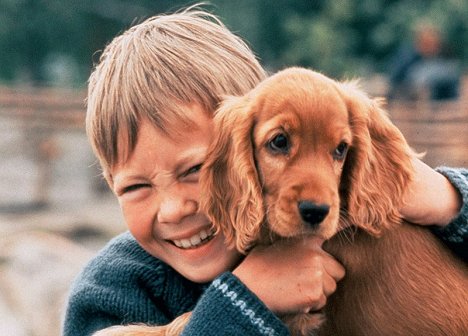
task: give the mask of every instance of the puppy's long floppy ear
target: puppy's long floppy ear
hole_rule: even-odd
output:
[[[375,235],[379,235],[381,231],[400,221],[399,210],[402,204],[403,194],[412,177],[413,172],[411,158],[414,154],[401,133],[391,122],[386,113],[381,107],[381,101],[371,99],[358,89],[356,83],[341,83],[340,85],[348,107],[350,123],[353,135],[352,145],[348,153],[343,172],[340,190],[342,199],[348,214],[348,219],[354,224]]]
[[[249,102],[247,97],[233,97],[227,99],[217,111],[214,119],[215,129],[214,141],[210,146],[207,156],[202,168],[200,179],[200,183],[202,191],[201,202],[201,208],[212,222],[217,230],[222,230],[229,244],[236,244],[238,251],[245,252],[258,237],[264,216],[262,193],[255,164],[252,133],[255,120],[254,110],[249,109]]]

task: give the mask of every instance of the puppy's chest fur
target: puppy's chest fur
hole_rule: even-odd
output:
[[[354,233],[348,233],[347,238],[337,235],[325,244],[324,248],[343,264],[347,272],[344,279],[338,284],[338,290],[330,297],[325,309],[326,321],[318,335],[370,335],[422,335],[461,335],[468,332],[468,294],[459,295],[468,289],[468,266],[452,255],[429,230],[408,224],[402,225],[384,232],[382,237],[376,238],[360,230]],[[461,284],[465,288],[450,288]]]

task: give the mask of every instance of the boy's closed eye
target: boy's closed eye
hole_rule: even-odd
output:
[[[147,187],[150,187],[150,185],[146,183],[140,183],[136,184],[130,185],[124,188],[123,188],[122,192],[125,193],[126,193],[138,190],[139,189]]]
[[[121,195],[131,193],[142,189],[151,187],[151,185],[147,183],[135,183],[122,188],[122,189],[119,190],[118,195]]]
[[[132,194],[138,191],[141,191],[147,188],[151,188],[153,186],[149,183],[133,183],[118,189],[117,195],[120,196],[127,194]],[[199,163],[189,168],[179,175],[179,178],[187,182],[198,182],[198,174],[201,168],[202,164],[203,163]]]
[[[181,174],[181,176],[182,178],[189,177],[189,176],[197,174],[200,170],[202,166],[202,163],[200,163],[193,166],[192,166]]]

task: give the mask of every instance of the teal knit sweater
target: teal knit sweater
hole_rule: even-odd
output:
[[[84,269],[75,281],[71,290],[63,328],[63,336],[84,336],[109,326],[136,323],[159,325],[167,324],[182,313],[193,310],[193,314],[182,335],[247,335],[290,335],[285,325],[241,282],[230,272],[223,273],[210,284],[198,284],[188,281],[167,265],[145,252],[129,233],[124,233],[111,241]],[[452,250],[466,260],[467,254],[466,243],[468,239],[468,169],[452,169],[443,167],[438,170],[449,178],[462,194],[463,206],[457,218],[443,230],[433,230]]]

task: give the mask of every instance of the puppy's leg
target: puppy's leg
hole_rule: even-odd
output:
[[[186,324],[188,323],[191,313],[185,313],[177,318],[169,324],[164,326],[152,326],[138,325],[118,326],[114,326],[104,329],[93,334],[93,336],[177,336],[181,334]]]

